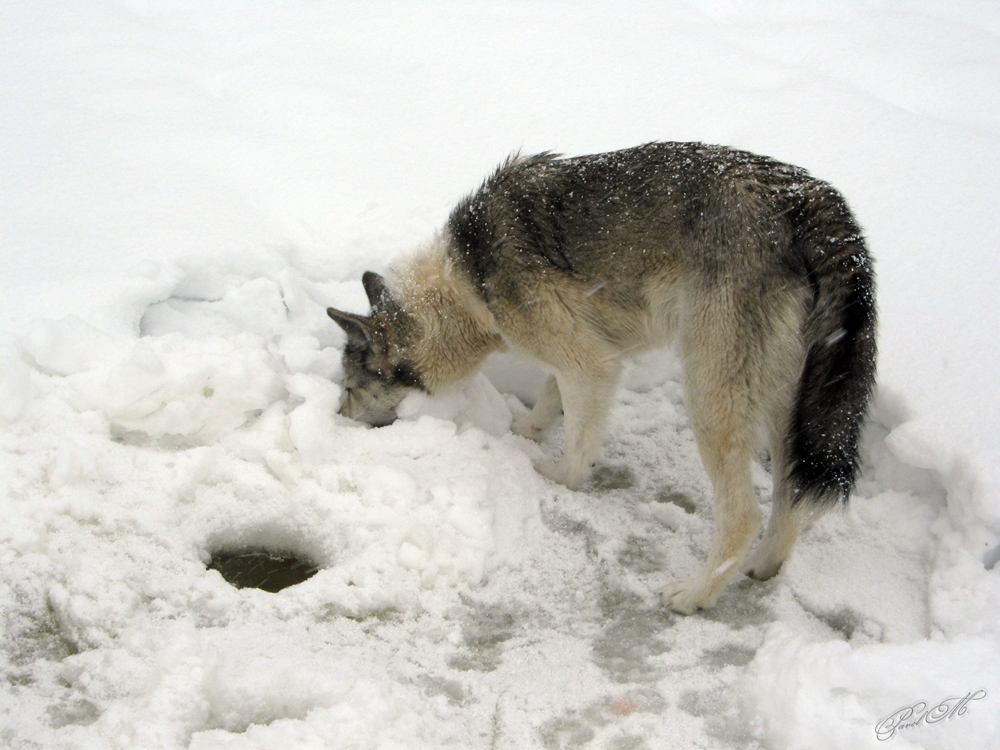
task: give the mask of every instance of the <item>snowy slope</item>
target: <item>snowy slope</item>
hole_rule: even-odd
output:
[[[993,748],[1000,733],[1000,360],[993,330],[999,317],[1000,13],[990,3],[427,4],[116,3],[6,5],[0,9],[0,650],[0,743],[15,748],[564,747],[637,748]],[[685,416],[678,364],[668,350],[629,363],[614,410],[603,462],[589,487],[572,493],[535,475],[531,460],[560,449],[559,435],[541,448],[509,434],[509,423],[539,387],[534,366],[502,358],[458,392],[408,401],[399,423],[373,431],[338,417],[341,333],[324,315],[326,305],[365,310],[359,275],[414,247],[512,149],[594,153],[653,140],[700,140],[746,148],[802,165],[843,190],[865,228],[878,265],[881,325],[879,393],[865,444],[865,472],[851,507],[814,525],[776,580],[736,583],[713,611],[683,619],[661,609],[656,588],[698,569],[711,537],[710,493]],[[277,594],[234,589],[204,565],[215,550],[251,543],[307,555],[323,568],[313,579]],[[901,707],[970,696],[962,711],[878,738],[875,725]],[[766,511],[770,479],[762,465],[754,478]]]

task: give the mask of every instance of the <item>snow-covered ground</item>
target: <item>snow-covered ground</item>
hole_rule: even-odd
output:
[[[1000,459],[1000,220],[1000,11],[990,2],[389,3],[4,3],[0,19],[0,746],[16,748],[851,748],[994,748],[1000,746]],[[759,151],[806,167],[845,192],[870,238],[880,282],[880,387],[865,445],[865,472],[849,509],[825,517],[803,536],[785,570],[769,583],[736,582],[712,611],[680,618],[659,606],[656,589],[699,568],[711,536],[710,492],[685,416],[677,361],[668,350],[629,363],[612,417],[604,458],[590,486],[573,493],[537,476],[531,460],[559,450],[559,435],[540,448],[508,432],[540,384],[532,365],[501,358],[461,391],[405,402],[403,420],[375,431],[338,417],[341,333],[324,308],[366,309],[359,275],[414,247],[445,219],[450,206],[512,150],[593,153],[653,140],[701,140]],[[231,587],[204,565],[215,550],[261,544],[302,554],[322,566],[316,577],[277,594]],[[890,731],[898,708],[947,704],[917,725]],[[754,475],[766,511],[770,479],[763,465]]]

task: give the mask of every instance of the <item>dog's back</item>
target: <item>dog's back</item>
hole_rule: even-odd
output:
[[[761,278],[786,276],[801,269],[801,261],[791,251],[795,195],[818,183],[803,170],[764,157],[722,147],[694,144],[656,143],[613,153],[564,159],[548,154],[510,158],[451,214],[448,225],[456,241],[458,256],[487,297],[511,286],[510,273],[557,270],[578,281],[614,280],[637,288],[666,264],[683,264],[686,272],[707,277],[736,270]]]

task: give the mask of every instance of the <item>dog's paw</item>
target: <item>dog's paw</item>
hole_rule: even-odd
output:
[[[586,480],[589,475],[574,471],[564,462],[555,463],[546,461],[539,461],[534,464],[536,471],[540,474],[550,479],[571,489],[578,489]]]
[[[512,433],[537,442],[542,442],[546,435],[547,429],[540,426],[532,419],[532,414],[529,413],[513,421],[511,429]]]
[[[780,570],[782,566],[782,561],[774,561],[771,556],[766,554],[755,554],[751,558],[742,568],[742,572],[747,576],[755,579],[759,581],[765,581],[775,576]]]
[[[710,607],[712,603],[706,595],[708,593],[702,583],[697,579],[680,579],[663,588],[660,593],[664,604],[675,612],[686,615],[693,614],[696,610]]]

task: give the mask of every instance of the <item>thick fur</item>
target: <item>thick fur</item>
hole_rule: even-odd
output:
[[[686,404],[703,462],[713,485],[716,532],[701,575],[669,585],[662,593],[667,604],[684,614],[712,605],[728,581],[741,569],[759,579],[774,575],[788,555],[804,521],[850,494],[857,473],[859,438],[875,381],[876,316],[872,265],[861,232],[840,194],[801,169],[746,152],[701,144],[655,143],[613,153],[564,159],[548,154],[511,158],[454,209],[444,230],[420,251],[396,266],[384,279],[369,272],[363,280],[373,307],[371,317],[329,311],[350,337],[344,359],[346,398],[341,413],[378,425],[391,421],[399,401],[412,387],[433,391],[472,376],[490,352],[510,346],[540,361],[552,374],[532,411],[514,425],[517,433],[538,440],[563,413],[567,446],[560,462],[537,465],[539,472],[572,488],[583,485],[600,453],[605,423],[624,355],[677,340],[685,370]],[[744,561],[761,521],[750,477],[750,461],[760,435],[768,441],[775,487],[769,526],[756,552]]]

